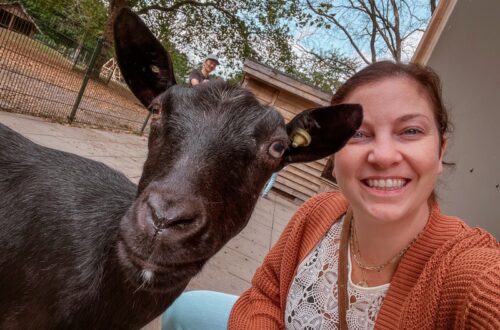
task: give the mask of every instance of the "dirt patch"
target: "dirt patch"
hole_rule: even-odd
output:
[[[71,59],[65,57],[58,52],[26,36],[0,28],[0,109],[7,111],[17,112],[49,118],[61,122],[66,122],[73,108],[85,75],[84,68],[75,65]],[[149,112],[139,103],[125,85],[112,81],[108,85],[102,81],[90,80],[88,84],[76,114],[75,122],[84,125],[139,132]]]

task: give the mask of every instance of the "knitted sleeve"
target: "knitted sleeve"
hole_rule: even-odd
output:
[[[472,284],[469,289],[465,304],[465,320],[464,328],[469,329],[500,329],[500,248],[482,248],[472,252],[468,255],[473,258],[481,258],[487,261],[486,266],[481,267],[479,273],[476,278],[472,280]],[[466,261],[471,258],[465,258]]]
[[[280,305],[280,276],[281,266],[290,234],[296,222],[302,221],[305,214],[304,208],[300,208],[285,228],[279,239],[267,255],[262,264],[256,271],[252,280],[252,287],[242,294],[233,308],[229,322],[228,328],[232,330],[249,330],[253,329],[257,330],[266,329],[284,329],[283,316]]]

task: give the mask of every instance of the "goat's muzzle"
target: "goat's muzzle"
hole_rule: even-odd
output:
[[[141,212],[144,219],[139,219],[146,231],[158,233],[167,230],[175,231],[179,238],[193,230],[198,230],[203,226],[204,220],[204,215],[202,203],[193,198],[189,198],[185,196],[166,196],[162,193],[151,192],[147,198],[145,205],[143,207],[144,212]]]

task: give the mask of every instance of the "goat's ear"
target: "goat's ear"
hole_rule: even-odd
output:
[[[122,74],[127,84],[135,96],[148,108],[153,99],[167,89],[176,84],[171,58],[160,43],[140,18],[128,8],[122,8],[116,17],[114,24],[114,37],[116,57]]]
[[[323,158],[334,153],[343,147],[361,125],[363,114],[361,105],[357,104],[341,104],[337,105],[306,110],[302,112],[292,119],[286,126],[287,132],[291,140],[289,147],[283,157],[282,165],[299,162],[308,162]],[[299,136],[298,146],[294,146],[292,140],[294,136]],[[300,138],[304,139],[301,146]]]

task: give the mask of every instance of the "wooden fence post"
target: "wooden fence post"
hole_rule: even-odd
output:
[[[145,129],[150,118],[151,114],[150,110],[149,112],[148,110],[148,114],[144,122],[140,131],[140,135],[143,135]]]

